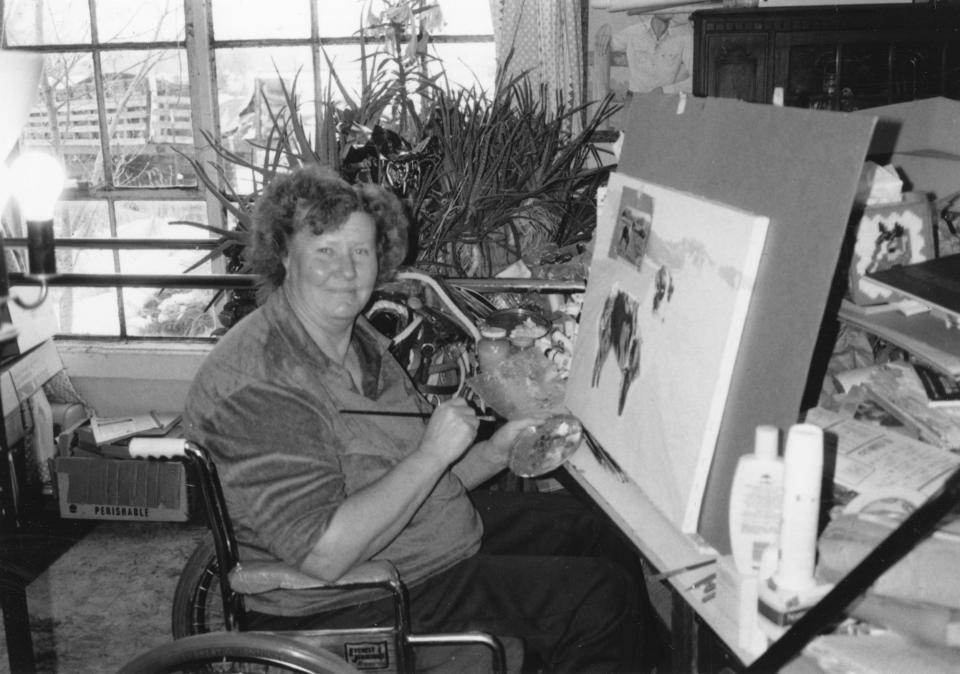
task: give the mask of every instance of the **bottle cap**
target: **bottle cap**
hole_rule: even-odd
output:
[[[784,458],[787,469],[792,470],[798,475],[803,475],[803,479],[807,479],[818,485],[823,469],[823,430],[814,424],[806,423],[798,423],[790,427],[785,445]]]
[[[778,458],[779,450],[779,430],[776,426],[770,425],[758,425],[755,430],[755,445],[754,449],[756,457],[760,460],[767,461],[771,461]]]

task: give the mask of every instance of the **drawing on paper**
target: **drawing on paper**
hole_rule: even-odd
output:
[[[638,301],[615,286],[607,297],[600,317],[598,329],[598,346],[591,379],[591,388],[599,387],[603,366],[612,351],[619,371],[619,392],[617,408],[617,415],[622,414],[629,389],[632,383],[640,373],[642,340],[640,335],[637,317],[639,305]]]
[[[909,193],[903,203],[869,207],[865,209],[857,227],[849,273],[849,296],[855,303],[863,305],[883,303],[891,300],[891,291],[872,282],[867,276],[871,273],[899,266],[917,263],[934,258],[934,238],[930,210],[925,199],[916,197],[913,193]]]
[[[629,188],[625,188],[622,196],[615,236],[611,239],[610,257],[620,257],[638,268],[646,252],[653,215],[653,205],[649,195],[640,193]]]
[[[617,173],[612,175],[598,215],[594,251],[565,398],[566,405],[598,443],[671,521],[684,531],[695,531],[703,496],[766,233],[768,219],[672,189],[642,182]],[[643,252],[641,256],[612,254],[628,220],[631,233],[643,221]]]

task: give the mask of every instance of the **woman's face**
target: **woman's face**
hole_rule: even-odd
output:
[[[284,284],[295,297],[309,306],[311,315],[328,324],[352,322],[369,300],[377,281],[378,267],[376,244],[376,225],[367,213],[353,212],[341,226],[318,235],[305,228],[297,232],[290,241],[289,250],[284,260],[286,279]]]

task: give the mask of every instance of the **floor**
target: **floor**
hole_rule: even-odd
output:
[[[140,653],[170,640],[170,603],[183,565],[206,529],[198,523],[85,521],[61,519],[51,503],[29,522],[30,535],[0,535],[0,571],[21,573],[29,582],[27,597],[37,674],[100,674],[115,670]],[[9,670],[4,634],[0,629],[0,674],[19,674]],[[665,596],[658,584],[651,587],[651,596],[663,617]]]
[[[68,520],[43,516],[35,518],[29,536],[4,535],[0,563],[9,574],[12,563],[19,572],[33,576],[26,591],[37,674],[98,674],[115,671],[138,654],[170,640],[170,603],[183,564],[206,529],[191,523],[149,522],[104,522]],[[10,673],[5,636],[0,629],[0,674]]]

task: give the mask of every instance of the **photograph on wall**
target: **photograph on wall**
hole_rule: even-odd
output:
[[[681,7],[664,7],[638,14],[591,7],[588,22],[587,68],[588,96],[591,100],[601,100],[608,94],[612,94],[615,101],[623,105],[623,109],[608,122],[609,129],[625,129],[630,100],[635,95],[658,91],[665,93],[691,92],[693,69],[693,29],[689,14],[699,6],[695,4]]]
[[[598,212],[593,256],[564,403],[629,479],[638,485],[661,511],[683,531],[695,532],[701,503],[767,231],[768,219],[702,198],[614,173]],[[642,256],[612,254],[624,226],[624,211],[648,214]]]
[[[648,194],[642,193],[626,186],[623,191],[615,232],[611,240],[610,257],[619,257],[638,268],[645,252],[652,220],[652,200]]]

